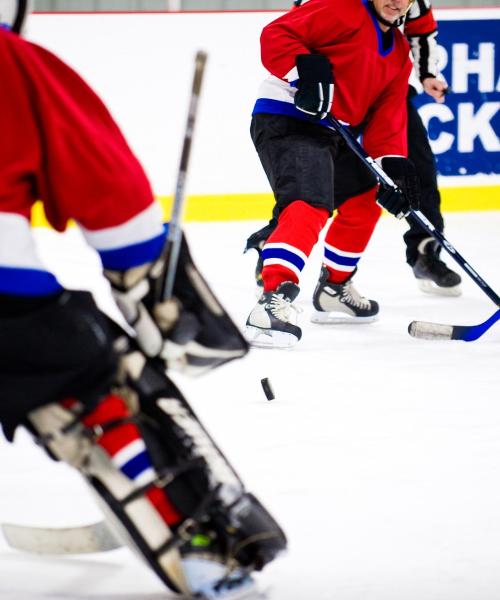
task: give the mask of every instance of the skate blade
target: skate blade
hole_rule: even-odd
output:
[[[200,591],[195,597],[201,600],[268,600],[268,595],[259,589],[253,579],[248,576],[246,579],[238,583],[236,587],[219,589],[209,588]]]
[[[263,348],[288,349],[292,348],[298,341],[297,337],[292,334],[286,332],[265,330],[251,326],[247,326],[244,333],[245,338],[252,347]]]
[[[332,312],[314,311],[310,318],[310,322],[317,324],[367,324],[378,320],[378,315],[379,314],[365,317],[361,317],[351,316],[344,313],[336,312]]]
[[[426,293],[443,296],[450,297],[459,297],[462,293],[461,286],[457,285],[452,287],[445,287],[439,286],[432,281],[428,279],[417,279],[420,290]]]

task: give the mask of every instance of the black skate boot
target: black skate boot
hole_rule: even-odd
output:
[[[262,250],[268,238],[276,227],[276,222],[273,218],[266,226],[249,236],[247,240],[244,252],[246,253],[249,250],[254,249],[258,252],[258,257],[255,272],[255,277],[256,283],[259,289],[259,297],[263,287],[262,274],[263,263],[262,254]]]
[[[459,296],[461,293],[460,282],[461,284],[461,277],[447,266],[439,257],[440,247],[438,243],[433,238],[429,237],[424,239],[418,246],[418,257],[416,262],[412,268],[421,290],[427,293],[449,296]]]
[[[315,310],[311,317],[311,321],[318,324],[341,323],[365,323],[374,321],[378,319],[379,306],[376,301],[362,297],[353,286],[352,279],[356,271],[353,272],[345,282],[338,284],[329,281],[329,270],[323,265],[321,269],[320,277],[313,296],[313,303]]]
[[[287,281],[280,284],[275,291],[261,293],[261,297],[247,319],[246,326],[246,338],[251,345],[259,347],[289,348],[301,339],[302,331],[296,324],[297,320],[297,309],[292,303],[301,289],[292,282]]]

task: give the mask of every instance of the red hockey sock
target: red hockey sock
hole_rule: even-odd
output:
[[[347,280],[355,270],[372,235],[381,213],[381,209],[375,202],[375,187],[367,192],[351,198],[341,205],[338,212],[329,228],[325,237],[324,262],[330,272],[330,282],[341,283]]]
[[[135,423],[126,420],[132,415],[123,399],[117,395],[110,394],[89,414],[84,417],[83,422],[88,427],[104,426],[108,424],[113,425],[108,429],[104,428],[102,435],[95,442],[104,449],[116,467],[139,487],[153,481],[156,475],[150,456],[140,432]],[[171,503],[164,490],[153,486],[145,494],[168,525],[174,525],[181,521],[182,517]]]
[[[298,284],[300,274],[311,251],[318,238],[320,232],[327,220],[329,215],[326,209],[314,207],[303,201],[297,200],[286,207],[280,214],[277,227],[268,239],[262,251],[263,265],[262,277],[264,285],[264,291],[274,291],[283,281],[291,281]]]

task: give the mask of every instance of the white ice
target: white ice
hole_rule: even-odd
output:
[[[205,424],[252,489],[282,524],[289,538],[289,551],[257,577],[271,600],[499,600],[500,589],[500,323],[476,342],[434,342],[410,339],[406,325],[414,319],[466,324],[479,323],[495,311],[495,305],[464,275],[462,298],[441,298],[420,293],[409,268],[405,265],[402,239],[403,225],[386,216],[380,223],[355,279],[358,290],[381,303],[380,321],[366,325],[321,326],[309,323],[310,300],[319,269],[320,251],[317,247],[304,273],[299,301],[304,339],[291,351],[253,350],[250,355],[199,380],[175,378]],[[0,599],[8,600],[154,600],[171,597],[154,575],[127,549],[87,557],[41,558],[14,552],[0,538]],[[100,513],[79,477],[63,465],[52,462],[22,433],[13,446],[0,439],[0,521],[51,526],[78,525],[100,519]],[[255,301],[253,279],[255,256],[242,254],[245,238],[263,223],[232,223],[188,224],[186,230],[197,263],[234,318],[242,326]],[[500,212],[447,214],[447,236],[493,288],[500,290]],[[75,230],[61,237],[45,230],[38,233],[42,253],[69,287],[90,286],[105,306],[109,304],[108,292],[99,277],[96,256],[85,250]],[[259,384],[267,376],[275,389],[276,400],[267,401]]]

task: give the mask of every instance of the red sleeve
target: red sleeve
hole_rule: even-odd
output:
[[[64,230],[68,219],[73,218],[90,230],[112,227],[124,223],[148,207],[153,201],[152,191],[142,168],[127,144],[121,132],[101,100],[77,74],[54,55],[13,35],[0,41],[6,43],[10,61],[0,58],[0,70],[12,71],[17,83],[14,110],[18,113],[12,123],[25,123],[26,135],[34,149],[21,141],[13,145],[13,156],[10,160],[18,165],[17,182],[11,182],[12,186],[19,187],[21,181],[31,181],[31,193],[42,199],[48,220],[58,230]],[[6,159],[2,155],[0,164],[4,166]],[[9,136],[15,137],[16,131]]]
[[[363,133],[363,145],[368,154],[375,158],[390,155],[402,156],[407,157],[407,116],[406,99],[408,91],[408,81],[411,70],[411,61],[407,58],[406,66],[379,97],[370,111],[368,121]]]
[[[12,42],[16,41],[16,36],[0,28],[0,138],[0,211],[19,214],[29,219],[32,205],[36,198],[34,176],[37,166],[41,161],[41,146],[37,131],[37,126],[23,78],[16,64],[15,56],[11,50]]]
[[[305,4],[296,9],[288,12],[266,26],[263,30],[261,36],[261,56],[264,67],[273,75],[282,79],[288,79],[292,81],[298,77],[293,75],[287,76],[295,67],[297,55],[311,53],[316,49],[331,43],[346,29],[341,14],[337,15],[336,3],[329,0],[310,0]]]

